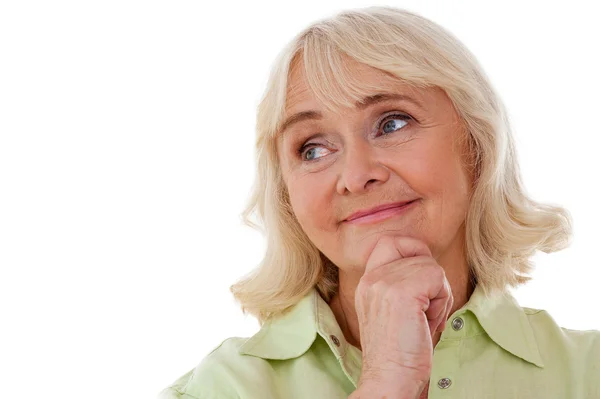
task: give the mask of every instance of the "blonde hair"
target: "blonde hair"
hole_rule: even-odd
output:
[[[562,207],[535,202],[528,197],[522,184],[514,142],[504,106],[475,57],[456,37],[439,25],[413,12],[386,6],[374,6],[340,12],[333,17],[316,21],[294,37],[276,58],[263,96],[257,110],[256,141],[257,170],[252,193],[246,208],[241,215],[244,223],[265,233],[267,241],[266,253],[259,266],[229,288],[245,314],[251,314],[262,324],[269,318],[285,312],[314,287],[327,302],[338,289],[338,269],[308,238],[295,218],[278,163],[276,139],[285,111],[287,85],[290,71],[301,56],[308,83],[317,98],[329,109],[339,105],[352,106],[353,102],[379,88],[361,86],[361,82],[352,77],[344,67],[342,56],[348,56],[359,62],[386,72],[417,88],[435,86],[443,88],[466,126],[469,165],[473,168],[475,180],[465,224],[466,252],[472,278],[486,293],[520,285],[531,279],[529,275],[533,268],[529,258],[538,250],[548,253],[563,249],[570,244],[572,225],[570,213]],[[258,218],[258,224],[249,219],[254,212]]]

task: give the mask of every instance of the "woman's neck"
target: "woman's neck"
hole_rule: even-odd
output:
[[[330,300],[329,304],[344,335],[347,342],[361,350],[359,325],[357,315],[355,309],[355,291],[362,275],[353,274],[349,274],[340,269],[339,272],[339,282],[337,294]],[[470,277],[469,268],[460,251],[456,251],[457,253],[442,257],[437,261],[444,269],[452,290],[454,302],[450,315],[463,306],[469,299],[475,287]],[[437,332],[433,337],[433,346],[436,346],[442,333]]]

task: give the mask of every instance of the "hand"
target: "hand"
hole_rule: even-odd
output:
[[[359,325],[363,364],[359,385],[396,387],[391,391],[406,392],[407,384],[415,388],[416,398],[429,381],[432,365],[433,348],[432,337],[438,331],[443,331],[453,305],[453,298],[450,285],[446,278],[444,270],[436,261],[425,243],[415,238],[384,236],[378,241],[368,259],[365,271],[357,287],[355,295],[355,304]]]

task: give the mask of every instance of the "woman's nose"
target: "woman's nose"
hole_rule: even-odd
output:
[[[379,161],[376,150],[366,140],[353,140],[345,145],[342,164],[342,169],[337,184],[337,190],[339,194],[345,194],[347,190],[352,193],[360,193],[368,190],[370,185],[376,185],[388,180],[390,171],[383,165]]]

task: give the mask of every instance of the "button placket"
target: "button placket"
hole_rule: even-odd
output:
[[[458,367],[458,350],[461,340],[467,332],[465,326],[468,317],[462,312],[447,321],[451,329],[447,329],[443,332],[441,340],[434,350],[434,366],[432,372],[432,383],[436,390],[440,390],[439,395],[444,391],[452,390],[457,388],[456,384],[460,382],[456,380],[456,374]],[[443,395],[449,395],[445,391]]]

